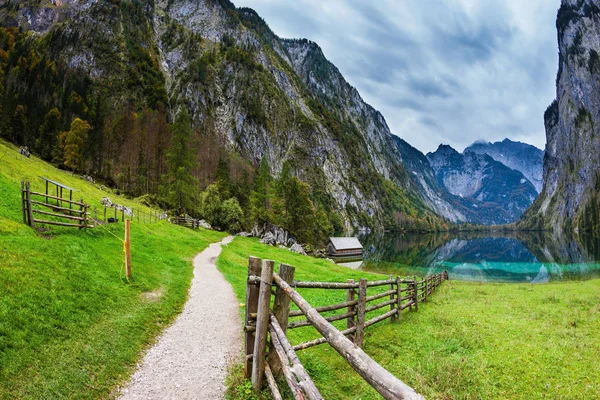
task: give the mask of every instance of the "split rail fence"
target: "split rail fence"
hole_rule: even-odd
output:
[[[321,344],[327,343],[337,351],[361,377],[386,399],[422,399],[424,398],[373,360],[362,349],[365,329],[389,318],[392,322],[401,320],[401,311],[409,308],[418,310],[419,303],[425,301],[430,294],[449,277],[446,271],[428,277],[420,281],[390,276],[387,280],[369,281],[362,279],[358,282],[351,280],[344,282],[307,282],[294,280],[294,267],[281,263],[278,274],[274,274],[274,263],[250,256],[246,296],[245,333],[245,376],[251,379],[254,390],[260,390],[265,376],[274,399],[278,400],[282,398],[276,378],[283,377],[295,399],[322,399],[321,394],[299,360],[296,352]],[[314,307],[297,292],[298,288],[346,290],[346,301],[336,304]],[[293,346],[286,337],[286,330],[313,326],[323,337]],[[330,322],[347,320],[347,329],[340,331]],[[366,321],[366,314],[386,308],[389,310]],[[324,316],[320,314],[343,309],[341,314]],[[368,288],[379,288],[378,292],[368,296]],[[290,311],[290,302],[295,303],[299,310]],[[290,318],[303,317],[307,318],[289,323]],[[275,296],[271,310],[271,296]]]
[[[38,224],[51,225],[69,227],[75,227],[80,229],[93,228],[93,221],[88,214],[89,205],[85,204],[82,199],[79,201],[75,201],[58,196],[49,195],[48,193],[43,193],[32,191],[29,182],[21,181],[21,199],[23,218],[24,223],[32,227]],[[38,215],[43,216],[38,218]]]

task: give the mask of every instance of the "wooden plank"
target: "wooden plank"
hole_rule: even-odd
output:
[[[379,303],[368,307],[366,307],[365,312],[366,313],[374,311],[379,309],[396,303],[396,300],[394,299],[390,300],[388,300],[384,302]]]
[[[126,277],[128,280],[131,276],[131,263],[130,240],[130,220],[126,220],[125,223],[125,262],[126,266],[125,269]]]
[[[355,294],[356,292],[354,288],[348,288],[347,291],[346,298],[347,308],[346,310],[348,315],[347,322],[347,329],[351,329],[355,327],[354,317],[356,314],[356,310],[355,305],[359,304],[355,299]],[[354,340],[354,336],[353,333],[348,335],[348,338]],[[355,283],[353,279],[349,279],[346,283]]]
[[[290,299],[280,287],[277,287],[274,300],[273,311],[276,319],[283,330],[284,334],[288,326],[288,317],[290,306]],[[294,278],[295,268],[286,264],[281,264],[279,268],[279,276],[285,281],[289,283],[293,282]],[[281,376],[281,366],[278,359],[274,359],[272,364],[273,372],[277,377]]]
[[[397,277],[396,280],[396,291],[397,289],[396,298],[397,303],[396,307],[398,311],[397,316],[397,321],[400,322],[401,318],[401,313],[402,307],[401,300],[402,302],[401,295],[401,285],[399,277]]]
[[[290,367],[289,360],[283,347],[280,342],[278,336],[272,330],[271,339],[275,352],[273,355],[269,354],[269,360],[272,361],[276,356],[279,360],[282,367],[282,373],[295,400],[305,400],[306,397],[303,391],[295,377]]]
[[[256,314],[258,306],[258,299],[259,287],[248,282],[246,290],[245,322],[246,327],[250,325],[250,314]],[[262,267],[262,260],[255,257],[249,257],[248,270],[249,276],[253,276],[260,275]],[[246,356],[253,355],[254,351],[255,335],[255,331],[250,331],[246,330],[245,335],[245,352]],[[249,378],[251,376],[252,366],[252,361],[246,358],[245,365],[245,378]]]
[[[328,342],[350,365],[364,379],[380,394],[386,399],[423,400],[424,398],[415,392],[415,391],[382,367],[367,355],[363,350],[356,346],[339,331],[329,323],[298,293],[288,284],[280,279],[278,275],[274,275],[274,280],[290,297],[293,302],[304,312],[307,317]]]
[[[414,276],[413,290],[414,290],[413,294],[415,310],[418,311],[418,289],[416,276]]]
[[[367,296],[366,301],[368,303],[388,296],[396,293],[396,289],[380,293],[375,295],[369,296]]]
[[[63,202],[68,203],[75,205],[86,205],[82,203],[60,198],[59,196],[45,195],[47,194],[31,191],[30,192],[31,195],[36,195],[53,199]]]
[[[24,181],[21,181],[21,200],[22,212],[23,220],[24,224],[27,224],[27,217],[25,203],[25,186]]]
[[[276,336],[284,350],[291,366],[291,371],[296,377],[299,385],[310,400],[324,400],[313,381],[308,374],[294,351],[285,334],[274,315],[270,314],[270,319],[271,337]]]
[[[390,311],[394,311],[396,303],[395,298],[396,290],[394,289],[394,285],[396,284],[395,280],[392,275],[389,275],[390,280],[393,280],[394,282],[390,284],[390,301],[392,301],[392,303],[390,303]],[[397,314],[392,314],[391,318],[391,322],[395,322],[395,315]]]
[[[68,220],[84,221],[84,218],[82,217],[71,216],[59,213],[53,213],[51,212],[34,209],[33,208],[32,212],[37,214],[41,214],[61,218],[70,219]]]
[[[355,310],[351,312],[347,312],[343,314],[336,315],[325,317],[325,319],[329,322],[337,321],[338,320],[347,319],[353,317],[357,314]],[[288,329],[293,329],[312,325],[310,321],[306,320],[300,320],[302,321],[297,321],[293,322],[288,325]]]
[[[351,283],[329,282],[317,282],[299,281],[295,281],[293,286],[297,288],[304,288],[327,289],[339,289],[358,288],[360,284],[356,283]],[[367,287],[372,287],[388,285],[395,281],[387,279],[387,280],[370,281],[367,283]]]
[[[368,327],[377,323],[383,321],[397,313],[396,309],[389,311],[366,322],[365,323],[365,327]]]
[[[272,372],[270,366],[269,368],[269,363],[265,364],[265,375],[267,379],[268,385],[269,387],[274,400],[283,400]]]
[[[81,225],[79,224],[74,224],[66,223],[55,221],[40,220],[36,219],[32,219],[33,222],[41,224],[53,225],[57,226],[72,227],[81,227]],[[88,228],[93,228],[92,226],[88,226]]]
[[[327,339],[323,337],[310,341],[301,343],[292,347],[296,351],[307,349],[314,346],[322,344],[327,343]],[[354,327],[341,331],[342,334],[346,336],[350,336],[354,334],[356,331],[356,327]]]
[[[331,305],[318,307],[314,308],[321,313],[330,311],[334,311],[340,309],[349,307],[354,306],[358,303],[357,300],[350,300],[352,301],[348,301]],[[301,310],[293,310],[295,311],[290,311],[289,316],[289,317],[293,317],[302,316],[303,314]],[[354,290],[352,289],[346,289],[349,290]]]
[[[263,381],[266,351],[267,337],[269,324],[270,310],[271,288],[273,277],[274,262],[271,260],[265,260],[262,264],[261,279],[262,281],[259,290],[258,306],[257,313],[254,351],[253,354],[253,362],[251,380],[254,391],[258,393],[261,389]]]
[[[31,202],[31,198],[30,183],[26,181],[25,185],[26,191],[27,209],[29,225],[34,228],[35,219],[34,221],[33,215]]]
[[[367,282],[365,278],[361,278],[359,282],[358,299],[356,322],[357,329],[354,338],[354,343],[359,347],[363,347],[364,337],[364,328],[365,316],[366,302]]]

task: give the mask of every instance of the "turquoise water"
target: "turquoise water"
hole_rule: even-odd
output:
[[[364,236],[360,238],[365,250],[363,263],[355,264],[351,267],[403,276],[433,274],[444,270],[448,271],[450,279],[483,282],[517,282],[544,283],[552,281],[577,280],[600,278],[600,240],[591,238],[567,236],[555,236],[534,232],[536,233],[458,234],[392,234]]]

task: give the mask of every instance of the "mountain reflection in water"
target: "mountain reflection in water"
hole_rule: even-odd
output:
[[[555,236],[539,232],[502,233],[484,234],[479,233],[399,234],[371,235],[360,238],[364,248],[364,260],[361,269],[403,276],[412,274],[427,275],[447,270],[451,279],[472,281],[545,283],[551,281],[588,279],[600,276],[600,239],[570,236]]]

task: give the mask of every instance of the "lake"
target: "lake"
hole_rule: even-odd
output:
[[[364,261],[349,263],[348,267],[403,276],[433,274],[447,269],[450,279],[470,281],[493,282],[518,282],[545,283],[551,281],[580,280],[600,277],[600,239],[568,236],[554,236],[547,233],[535,232],[512,232],[508,233],[485,233],[391,234],[362,236],[360,240],[364,248]]]

